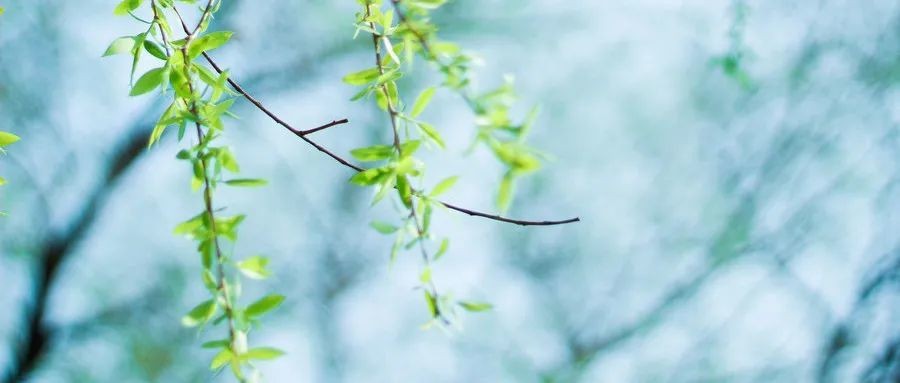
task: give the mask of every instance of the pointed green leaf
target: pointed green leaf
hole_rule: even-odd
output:
[[[371,221],[370,226],[380,233],[385,234],[390,234],[396,232],[399,228],[393,225],[384,222],[378,221]]]
[[[246,353],[241,355],[241,358],[245,360],[269,360],[277,358],[285,354],[284,352],[278,349],[270,347],[260,347],[248,350]]]
[[[454,186],[457,181],[459,177],[457,176],[453,176],[445,179],[438,183],[432,190],[429,195],[431,197],[435,197],[440,195],[444,193],[448,190],[453,186]]]
[[[251,304],[246,308],[245,313],[248,317],[258,317],[276,308],[281,305],[285,298],[284,296],[276,294],[272,294],[264,297]]]
[[[355,158],[360,161],[366,162],[384,160],[390,158],[394,151],[393,146],[385,145],[375,145],[372,146],[351,150],[351,155]]]
[[[116,39],[110,44],[102,56],[103,57],[124,53],[131,53],[134,47],[135,41],[134,36],[124,36]]]
[[[223,366],[234,359],[234,356],[230,349],[227,348],[220,351],[213,359],[210,366],[210,370],[216,370]]]
[[[237,266],[240,271],[247,276],[254,279],[264,279],[270,276],[271,272],[266,268],[269,262],[268,258],[256,255],[246,259],[238,263]]]
[[[167,60],[166,54],[162,48],[154,42],[149,40],[145,40],[143,46],[146,51],[152,55],[162,60]]]
[[[431,100],[436,90],[437,89],[433,87],[429,87],[424,90],[417,98],[414,103],[410,113],[410,116],[414,118],[421,114],[427,106]]]
[[[215,49],[225,44],[234,33],[230,31],[219,31],[217,32],[213,32],[202,36],[192,41],[188,49],[188,54],[191,59],[195,58],[204,52]]]
[[[267,181],[263,179],[232,179],[224,182],[230,186],[247,187],[258,187],[267,185]]]
[[[514,186],[514,174],[510,171],[505,174],[501,181],[497,197],[497,204],[498,208],[501,212],[505,212],[508,208],[510,204],[512,197]]]
[[[342,81],[350,85],[354,85],[358,86],[367,84],[374,81],[379,77],[380,73],[378,68],[371,68],[353,73],[343,77]]]
[[[461,301],[457,303],[462,307],[468,311],[473,312],[480,312],[490,310],[493,308],[493,305],[485,302]]]
[[[150,92],[162,84],[164,68],[156,68],[147,72],[138,79],[134,85],[129,95],[132,96],[138,96]]]
[[[423,122],[417,122],[416,124],[420,129],[424,135],[441,148],[445,148],[445,144],[442,138],[436,129],[430,124]]]
[[[134,10],[138,8],[142,4],[143,0],[123,0],[116,6],[114,10],[114,14],[120,16],[125,15]]]
[[[20,137],[14,134],[8,132],[0,131],[0,147],[3,147],[11,144],[16,142],[20,140]]]
[[[433,259],[435,260],[435,261],[439,259],[445,254],[448,249],[449,245],[449,239],[445,237],[442,241],[438,250],[435,254]]]
[[[182,324],[187,327],[194,327],[205,323],[214,316],[217,306],[213,300],[207,300],[194,307],[189,313],[182,318]]]
[[[218,340],[210,341],[206,342],[201,345],[202,348],[221,348],[228,347],[230,342],[226,339],[220,339],[222,340]]]

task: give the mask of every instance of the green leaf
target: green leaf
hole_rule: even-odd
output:
[[[483,302],[465,301],[461,301],[457,303],[462,307],[468,311],[473,312],[479,312],[491,310],[494,306],[489,303]]]
[[[258,187],[267,185],[267,181],[263,179],[232,179],[224,182],[230,186],[247,187]]]
[[[8,132],[0,131],[0,147],[4,147],[8,145],[12,144],[20,140],[20,137],[14,134]]]
[[[378,78],[380,74],[378,68],[371,68],[353,73],[343,77],[342,81],[350,85],[360,86],[361,85],[365,85],[372,82]]]
[[[6,184],[7,183],[5,179],[6,178],[0,177],[0,178],[0,186],[2,186]]]
[[[414,118],[421,114],[427,106],[431,100],[436,90],[437,89],[433,87],[429,87],[424,90],[417,98],[414,103],[410,113],[410,116]]]
[[[217,306],[214,301],[211,299],[201,303],[193,308],[189,313],[182,318],[182,324],[187,327],[194,327],[205,323],[214,316]]]
[[[431,125],[427,123],[423,122],[416,122],[416,124],[425,135],[428,138],[433,142],[440,148],[445,148],[445,144],[442,138],[436,129]]]
[[[440,313],[438,308],[438,304],[437,300],[428,290],[424,290],[425,297],[428,309],[430,314],[432,318],[438,317]]]
[[[430,267],[426,267],[423,271],[420,276],[420,281],[424,284],[431,282],[432,269]]]
[[[435,197],[440,195],[444,193],[448,190],[453,186],[454,186],[457,181],[459,177],[457,176],[453,176],[445,179],[439,182],[432,190],[429,195],[431,197]]]
[[[445,254],[448,249],[449,245],[449,239],[445,237],[442,241],[438,250],[435,254],[433,258],[435,261],[439,259]]]
[[[220,351],[212,360],[210,367],[211,370],[216,370],[223,366],[234,359],[234,356],[230,349],[227,348]]]
[[[123,0],[116,6],[114,10],[114,14],[120,16],[125,15],[134,10],[138,8],[142,4],[143,0]]]
[[[271,272],[266,268],[269,262],[268,258],[257,255],[258,256],[253,256],[237,263],[238,269],[249,278],[258,279],[264,279],[270,276]]]
[[[390,234],[396,232],[399,228],[393,225],[384,222],[378,221],[371,221],[370,226],[380,233],[385,234]]]
[[[5,9],[4,7],[0,7],[0,15],[3,15],[5,13]]]
[[[146,51],[152,55],[162,60],[167,60],[166,54],[162,48],[154,42],[149,40],[144,40],[143,46]]]
[[[513,169],[519,172],[531,172],[537,170],[541,165],[539,160],[533,155],[529,153],[527,148],[517,143],[503,143],[501,144],[493,144],[492,147],[497,157],[504,163]]]
[[[137,69],[141,54],[142,50],[143,49],[139,49],[143,44],[146,38],[146,33],[140,33],[134,36],[134,47],[131,51],[133,55],[132,64],[129,80],[131,84],[133,82],[135,73]]]
[[[362,148],[358,148],[351,151],[351,155],[359,161],[367,162],[384,160],[390,158],[394,150],[393,146],[385,145],[376,145]]]
[[[378,168],[374,168],[363,171],[356,174],[349,179],[351,183],[362,186],[367,186],[376,184],[391,179],[391,171],[383,167]]]
[[[105,57],[118,54],[127,53],[131,53],[134,47],[135,43],[135,38],[132,36],[124,36],[116,39],[110,44],[102,56]]]
[[[510,171],[505,174],[501,181],[497,197],[497,204],[498,208],[501,212],[505,212],[508,208],[510,204],[512,197],[514,186],[514,174]]]
[[[401,144],[401,149],[403,153],[403,158],[407,158],[413,155],[417,151],[421,144],[421,140],[411,140]]]
[[[223,340],[218,340],[210,341],[206,342],[201,345],[202,348],[217,348],[228,347],[230,342],[226,339],[221,339]]]
[[[138,96],[149,92],[155,89],[162,84],[164,68],[156,68],[149,71],[144,74],[137,80],[129,94],[131,96]]]
[[[409,2],[411,6],[419,8],[431,10],[436,9],[442,5],[447,1],[445,0],[410,0]]]
[[[246,353],[241,355],[241,358],[245,360],[269,360],[277,358],[285,354],[282,350],[270,347],[261,347],[248,350]]]
[[[239,173],[239,166],[234,156],[228,148],[221,148],[218,152],[217,158],[219,162],[224,168],[233,173]]]
[[[258,317],[276,308],[281,305],[285,298],[284,296],[276,294],[272,294],[264,297],[251,304],[246,308],[245,313],[248,317]]]
[[[193,234],[196,230],[204,225],[205,212],[197,215],[188,220],[181,223],[174,228],[173,234],[178,235],[189,235]]]
[[[191,59],[195,58],[203,52],[215,49],[225,44],[234,33],[230,31],[219,31],[217,32],[213,32],[202,36],[192,41],[188,49],[188,54]]]
[[[398,193],[404,205],[408,208],[412,207],[412,188],[407,177],[403,175],[399,175],[396,179]]]

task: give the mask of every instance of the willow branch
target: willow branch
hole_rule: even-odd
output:
[[[365,171],[366,169],[352,163],[311,140],[306,135],[337,125],[347,123],[348,119],[337,120],[313,129],[305,130],[297,129],[279,117],[248,92],[230,76],[226,80],[234,90],[239,93],[258,109],[275,122],[283,127],[317,150],[330,157],[339,163],[357,172]],[[514,219],[465,208],[441,201],[437,201],[445,207],[452,210],[469,215],[522,226],[550,226],[574,223],[580,221],[579,216],[562,220],[541,220],[543,221]],[[203,56],[219,75],[225,71],[214,61],[210,55],[204,52]],[[182,19],[182,27],[188,32],[186,25]]]
[[[212,188],[209,173],[209,164],[203,156],[198,154],[200,163],[203,170],[204,198],[205,213],[209,223],[209,228],[216,261],[216,289],[221,292],[229,336],[229,348],[237,356],[239,350],[235,349],[235,345],[238,334],[235,317],[235,312],[227,285],[225,267],[226,260],[219,242],[212,199]],[[195,95],[193,84],[190,77],[191,60],[188,53],[188,48],[192,40],[207,18],[210,17],[213,0],[209,0],[201,18],[194,30],[186,36],[184,45],[181,49],[184,60],[184,67],[185,75],[188,80],[187,85],[191,95]],[[211,130],[204,134],[200,122],[196,119],[195,124],[198,145],[202,145],[212,134]],[[190,112],[199,118],[196,98],[190,102]],[[238,369],[234,369],[236,378],[242,383],[246,381]]]

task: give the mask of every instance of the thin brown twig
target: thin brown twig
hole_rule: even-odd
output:
[[[349,122],[347,119],[337,120],[319,127],[307,130],[297,129],[279,117],[265,106],[242,87],[229,75],[227,81],[231,87],[272,120],[286,129],[314,148],[343,165],[358,172],[368,170],[350,162],[306,137],[307,135],[329,127]],[[446,208],[469,215],[522,226],[552,226],[580,222],[580,217],[575,217],[562,220],[541,220],[543,221],[514,219],[465,208],[449,203],[441,201],[437,201]],[[212,58],[209,54],[203,51],[202,55],[218,74],[225,72]],[[176,14],[187,34],[189,29],[175,8]],[[416,197],[423,197],[418,193]]]

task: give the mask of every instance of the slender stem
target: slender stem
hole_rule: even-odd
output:
[[[225,270],[225,257],[222,252],[218,238],[212,192],[213,192],[209,175],[209,165],[202,154],[197,154],[202,168],[204,189],[203,193],[205,213],[209,223],[209,229],[216,261],[216,278],[217,290],[222,294],[224,310],[229,333],[229,347],[235,355],[240,354],[234,345],[237,338],[237,330],[235,322],[233,305],[227,285],[227,278]],[[213,1],[209,0],[200,21],[194,31],[188,34],[185,39],[185,43],[181,50],[184,62],[184,75],[186,79],[189,91],[193,99],[194,87],[191,78],[190,68],[192,64],[188,52],[189,46],[203,22],[209,16]],[[199,146],[209,139],[209,133],[204,135],[200,121],[196,100],[192,100],[188,106],[191,114],[195,116],[195,128]],[[236,373],[236,377],[241,383],[246,381],[242,374]],[[163,42],[167,38],[164,31],[160,29]],[[154,17],[157,17],[155,6],[154,8]],[[182,19],[179,13],[178,18]]]
[[[399,157],[403,158],[403,153],[398,126],[398,113],[395,107],[386,83],[380,85],[380,89],[385,98],[393,135],[393,145]],[[425,246],[424,235],[426,234],[421,223],[413,201],[409,201],[408,207],[410,212],[409,216],[413,220],[417,235],[417,239],[423,262],[426,268],[429,268],[431,261]],[[385,43],[388,43],[389,36],[380,36],[374,32],[376,29],[375,23],[370,21],[369,25],[373,32],[372,37],[376,66],[380,75],[384,75],[385,71],[382,62],[381,48],[380,39],[385,39]],[[429,279],[426,287],[429,291],[432,299],[437,300],[439,296],[436,286],[433,280]],[[439,305],[435,303],[431,305],[435,310],[434,315],[446,323],[449,321],[442,314]],[[370,16],[370,11],[371,3],[367,2],[366,7],[366,17]],[[406,177],[404,174],[399,177]],[[420,194],[414,190],[415,194]]]

